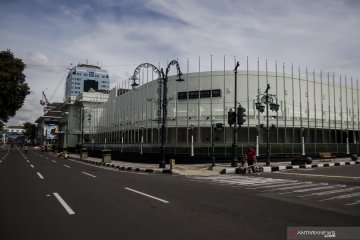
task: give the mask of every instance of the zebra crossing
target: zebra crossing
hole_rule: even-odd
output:
[[[360,186],[354,186],[342,184],[332,184],[324,182],[301,181],[297,180],[272,178],[256,176],[242,176],[236,175],[234,176],[224,175],[218,176],[186,176],[193,181],[210,182],[208,183],[228,185],[235,187],[244,188],[250,190],[258,191],[260,193],[271,193],[283,196],[295,197],[299,199],[314,198],[317,202],[338,201],[343,205],[346,206],[360,205]]]

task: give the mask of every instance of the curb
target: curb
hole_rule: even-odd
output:
[[[297,169],[303,169],[316,168],[325,167],[342,166],[360,164],[360,160],[356,160],[358,161],[337,162],[331,163],[307,164],[303,165],[293,165],[277,166],[273,166],[263,167],[263,172],[272,172],[288,170]],[[220,174],[239,174],[239,168],[226,168],[222,170],[221,169]]]
[[[311,164],[299,165],[295,165],[279,166],[275,166],[263,167],[263,171],[266,172],[271,172],[287,170],[298,169],[305,169],[312,168],[327,167],[340,166],[351,165],[360,164],[360,161],[358,160],[356,161],[341,162],[327,163]]]
[[[146,173],[169,174],[180,174],[175,170],[168,169],[152,168],[131,167],[127,166],[118,166],[114,164],[110,163],[105,163],[97,161],[92,160],[82,159],[79,157],[69,157],[67,158],[91,164],[103,166],[117,169],[121,171],[138,172]],[[273,166],[263,167],[263,173],[298,169],[305,169],[325,167],[343,166],[360,164],[360,159],[355,161],[340,162],[326,163],[311,164],[299,165],[295,165]],[[220,174],[240,174],[239,168],[230,167],[232,168],[225,168],[220,171]]]
[[[72,159],[78,161],[96,165],[98,165],[113,168],[117,169],[121,171],[139,172],[148,173],[170,174],[172,174],[173,173],[171,169],[164,169],[158,168],[160,169],[148,168],[133,167],[125,166],[118,166],[114,164],[110,163],[105,163],[92,160],[82,159],[79,157],[70,157],[70,156],[67,158]]]

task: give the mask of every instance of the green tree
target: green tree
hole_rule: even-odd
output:
[[[27,138],[33,142],[36,140],[37,134],[37,127],[36,125],[29,122],[27,122],[22,126],[24,126],[25,132],[25,134],[24,134]]]
[[[20,58],[15,58],[13,53],[8,49],[8,50],[0,52],[0,119],[6,122],[10,118],[15,116],[17,110],[21,108],[27,95],[31,92],[25,80],[25,75],[23,72],[26,66]]]

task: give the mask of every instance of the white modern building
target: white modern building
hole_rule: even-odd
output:
[[[255,145],[258,140],[259,144],[266,142],[266,112],[260,113],[256,108],[257,96],[265,91],[267,84],[272,88],[268,92],[276,96],[276,102],[279,106],[279,112],[269,111],[270,139],[273,148],[293,148],[301,143],[303,137],[309,151],[322,144],[322,150],[330,148],[332,152],[346,152],[344,144],[349,143],[352,152],[357,152],[360,128],[360,103],[359,98],[360,92],[358,80],[328,73],[302,72],[298,69],[293,69],[290,74],[283,71],[270,72],[264,71],[252,71],[248,69],[237,72],[237,103],[246,109],[246,121],[238,130],[238,139],[240,146]],[[214,133],[215,146],[231,149],[233,128],[228,125],[228,111],[235,106],[234,71],[225,70],[187,73],[183,75],[184,82],[175,82],[177,76],[171,76],[168,83],[167,134],[166,144],[170,152],[188,152],[192,137],[196,148],[201,149],[209,147]],[[141,85],[137,90],[123,91],[124,86],[119,85],[111,90],[109,97],[94,114],[97,120],[91,123],[93,146],[109,147],[126,151],[139,151],[140,146],[145,151],[157,151],[160,143],[159,84],[158,79],[149,79]],[[225,130],[212,131],[211,126],[216,123],[221,123],[225,126]]]
[[[82,142],[86,143],[90,143],[95,141],[90,137],[95,135],[95,133],[99,127],[100,116],[102,116],[103,109],[100,107],[102,103],[107,102],[109,94],[101,92],[96,92],[93,90],[89,90],[91,91],[81,93],[75,98],[68,98],[63,104],[60,109],[62,111],[60,123],[60,130],[58,136],[62,147],[68,147],[72,148],[82,144]]]
[[[91,88],[97,91],[104,92],[108,91],[110,87],[110,83],[109,76],[107,71],[97,66],[85,64],[79,64],[76,66],[71,68],[68,73],[66,80],[65,95],[65,99],[72,97],[78,96],[80,93],[89,91]]]

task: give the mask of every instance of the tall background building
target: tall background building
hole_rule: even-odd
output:
[[[65,99],[68,99],[70,97],[74,97],[78,96],[81,92],[88,92],[91,88],[97,91],[102,92],[106,92],[109,90],[110,84],[108,73],[106,70],[104,70],[97,66],[85,64],[78,64],[77,66],[70,68],[66,80],[65,95]]]

